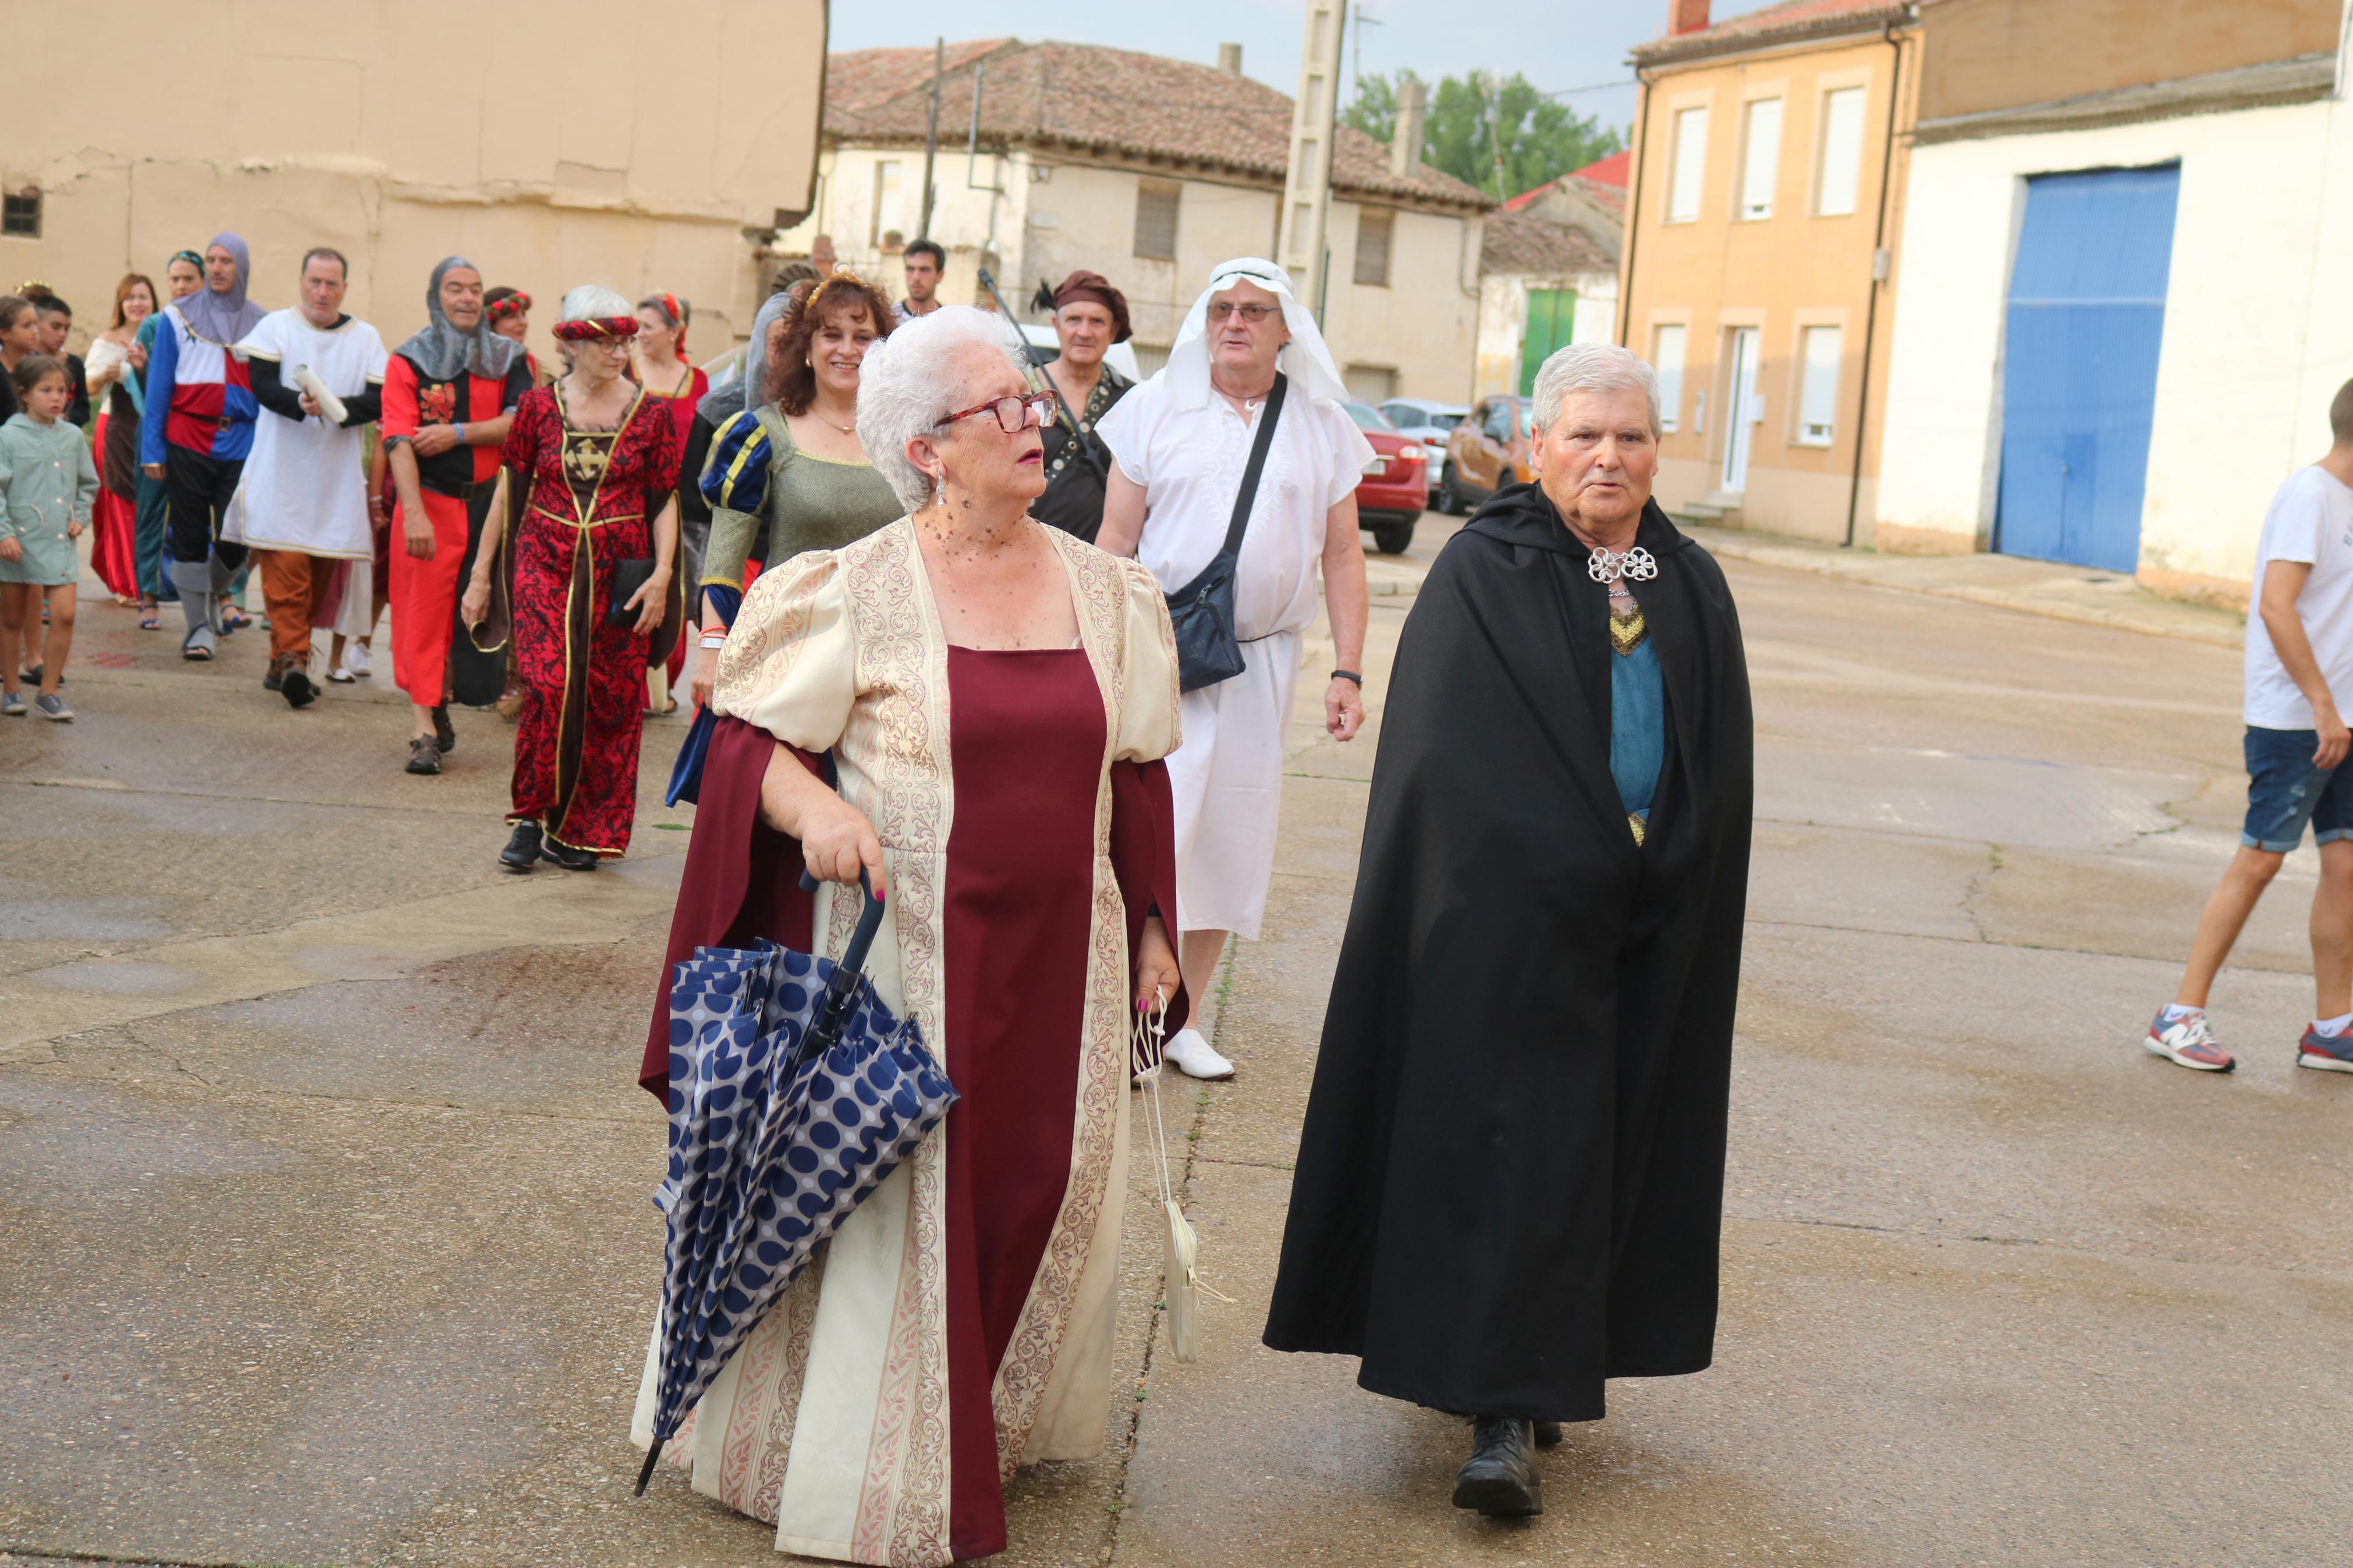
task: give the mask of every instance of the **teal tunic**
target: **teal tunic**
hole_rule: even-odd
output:
[[[1631,621],[1614,624],[1611,669],[1611,709],[1610,770],[1623,809],[1633,822],[1646,824],[1665,756],[1666,712],[1663,682],[1656,651],[1639,610]]]
[[[57,586],[78,582],[81,572],[78,545],[68,531],[69,522],[89,523],[100,484],[83,430],[61,419],[45,426],[21,412],[0,426],[0,497],[5,497],[5,510],[0,512],[0,537],[15,538],[23,552],[16,561],[0,560],[0,582]]]

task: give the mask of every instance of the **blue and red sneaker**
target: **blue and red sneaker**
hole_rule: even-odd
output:
[[[2228,1072],[2235,1068],[2235,1060],[2215,1039],[2203,1011],[2189,1013],[2168,1024],[2162,1009],[2152,1021],[2143,1043],[2147,1051],[2193,1070]]]
[[[2300,1042],[2297,1056],[2297,1066],[2323,1070],[2353,1073],[2353,1029],[2333,1036],[2322,1034],[2309,1025]]]

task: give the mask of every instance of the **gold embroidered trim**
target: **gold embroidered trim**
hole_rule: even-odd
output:
[[[1638,604],[1630,615],[1621,614],[1613,607],[1610,616],[1609,629],[1613,651],[1620,656],[1629,656],[1646,640],[1648,634],[1647,619]]]
[[[1644,817],[1634,814],[1628,814],[1627,821],[1637,847],[1642,846],[1646,840],[1647,825]]]

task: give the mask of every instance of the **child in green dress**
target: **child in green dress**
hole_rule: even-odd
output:
[[[29,648],[37,605],[46,603],[48,618],[33,710],[53,721],[74,717],[57,690],[72,639],[80,563],[77,542],[90,517],[99,485],[90,450],[79,428],[61,420],[72,398],[69,373],[62,360],[31,353],[10,374],[21,410],[0,426],[0,716],[22,716],[27,711],[16,652],[21,643]]]

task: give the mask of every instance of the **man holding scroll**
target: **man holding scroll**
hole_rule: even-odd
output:
[[[379,417],[388,355],[375,329],[341,311],[348,268],[342,254],[323,247],[311,249],[302,260],[299,307],[269,313],[237,346],[262,413],[224,533],[248,543],[259,568],[269,620],[272,658],[265,684],[299,710],[317,695],[308,671],[312,626],[333,611],[327,599],[352,574],[335,571],[338,560],[373,564],[374,552],[362,451],[363,429]]]

